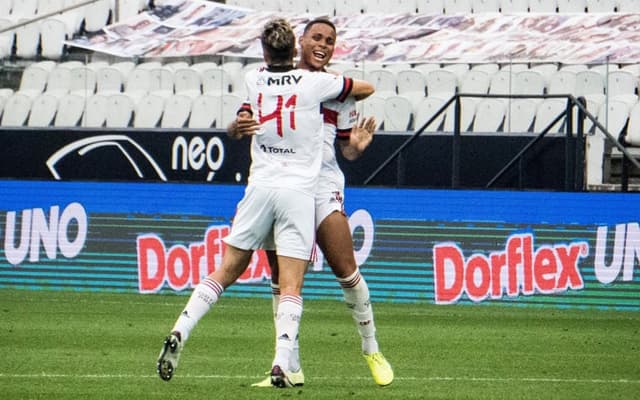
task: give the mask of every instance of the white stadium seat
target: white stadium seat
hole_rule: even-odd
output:
[[[193,99],[192,103],[191,112],[188,124],[188,128],[194,128],[205,129],[213,127],[214,125],[218,125],[222,128],[222,124],[217,122],[220,120],[222,106],[221,97],[207,94],[204,94]]]
[[[133,127],[138,128],[154,128],[158,126],[163,115],[165,97],[150,93],[144,96],[135,104],[133,122]]]
[[[8,98],[5,104],[0,125],[3,126],[23,126],[27,120],[31,109],[32,97],[16,92]]]
[[[27,126],[32,127],[48,127],[53,123],[58,107],[58,97],[47,93],[44,93],[33,99],[31,106],[31,111],[27,122]]]
[[[78,126],[82,118],[84,111],[86,98],[87,97],[75,94],[68,94],[58,99],[58,107],[54,122],[54,126],[59,127],[71,127]]]
[[[192,106],[192,99],[190,96],[180,95],[177,94],[166,99],[165,100],[160,127],[165,128],[183,128],[188,121]]]
[[[392,131],[405,132],[410,129],[410,126],[412,118],[412,104],[410,99],[400,95],[393,95],[395,96],[390,96],[385,99],[384,128],[387,132]]]
[[[475,132],[497,132],[503,123],[505,114],[505,103],[499,99],[493,98],[484,98],[478,102],[475,108],[475,114],[472,129]]]

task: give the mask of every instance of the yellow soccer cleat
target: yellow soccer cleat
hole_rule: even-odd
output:
[[[390,385],[393,381],[394,377],[394,373],[392,368],[390,364],[380,352],[369,354],[363,354],[364,358],[365,358],[369,367],[373,378],[376,384],[381,386],[385,386]]]

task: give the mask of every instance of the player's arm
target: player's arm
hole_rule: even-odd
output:
[[[371,95],[375,92],[375,87],[367,81],[361,80],[353,79],[354,87],[352,90],[352,96],[354,96],[357,101],[363,100]],[[356,82],[363,83],[369,86],[362,86],[363,93],[354,93],[355,86]],[[339,71],[331,70],[325,70],[329,73],[335,75],[340,75]]]
[[[357,101],[363,100],[371,95],[375,92],[375,88],[370,82],[363,80],[353,79],[353,88],[350,95],[354,96]],[[357,90],[356,89],[356,85],[358,85]]]
[[[365,150],[373,140],[373,135],[377,126],[375,117],[371,116],[362,120],[356,122],[356,123],[352,129],[348,140],[341,140],[338,142],[342,155],[348,160],[352,161],[360,157]]]
[[[252,117],[252,113],[250,111],[241,109],[238,113],[236,119],[228,125],[227,130],[227,134],[230,138],[238,140],[245,136],[255,135],[261,125]]]

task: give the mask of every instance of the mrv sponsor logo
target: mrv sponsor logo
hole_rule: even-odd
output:
[[[82,250],[86,242],[88,221],[87,214],[83,206],[79,203],[72,203],[61,209],[59,205],[51,206],[47,213],[43,208],[24,209],[20,212],[12,211],[6,213],[4,240],[4,251],[8,262],[13,265],[18,265],[27,260],[32,263],[36,263],[40,261],[42,247],[47,259],[51,260],[56,259],[59,251],[61,255],[68,259],[75,258]]]

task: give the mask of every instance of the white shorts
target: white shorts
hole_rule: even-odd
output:
[[[340,212],[344,214],[344,197],[342,191],[330,192],[316,193],[315,200],[315,228],[317,230],[322,221],[330,214],[336,211]],[[275,246],[273,236],[272,234],[268,234],[263,242],[259,247],[266,250],[275,250]]]
[[[244,250],[254,250],[260,248],[267,237],[272,233],[278,255],[286,256],[306,260],[312,259],[315,235],[313,208],[314,201],[312,197],[301,192],[290,189],[280,188],[263,188],[249,185],[246,189],[244,197],[238,204],[236,214],[233,221],[230,234],[223,239],[225,243]]]
[[[336,211],[344,214],[344,196],[343,191],[326,191],[324,192],[319,192],[315,194],[315,225],[316,231],[324,219],[332,213]]]

